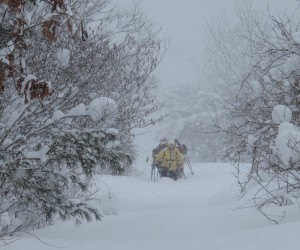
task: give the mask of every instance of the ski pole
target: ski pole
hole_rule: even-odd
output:
[[[153,166],[151,166],[151,181],[153,178]]]
[[[189,156],[186,156],[188,161],[189,167],[191,171],[191,174],[194,175],[194,172],[192,168],[191,163],[188,157]]]
[[[185,174],[183,169],[181,170],[182,172],[183,177],[187,180],[187,178]]]
[[[155,183],[156,178],[155,173],[156,175],[155,170],[155,166],[153,165],[151,169],[151,181],[152,179]]]
[[[193,172],[191,164],[189,159],[187,155],[185,155],[184,158],[190,170],[192,175],[194,175],[194,172]]]

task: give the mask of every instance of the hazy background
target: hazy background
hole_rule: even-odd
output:
[[[159,79],[159,89],[158,93],[159,99],[165,101],[165,96],[172,92],[176,88],[184,88],[188,83],[201,84],[201,74],[198,67],[207,60],[205,53],[205,44],[208,42],[206,32],[207,28],[223,20],[235,21],[235,16],[239,8],[246,0],[146,0],[115,0],[126,7],[137,3],[157,29],[161,28],[160,37],[168,41],[169,47],[161,63],[156,71]],[[294,13],[299,14],[299,1],[295,0],[250,0],[258,10],[266,14],[271,13],[287,12],[289,15]],[[146,135],[136,137],[136,141],[140,155],[137,164],[141,166],[145,164],[145,160],[147,156],[151,157],[151,149],[157,145],[159,138],[157,131],[162,124],[159,124],[153,128],[148,128],[144,131]],[[203,84],[209,84],[208,82]]]
[[[156,28],[161,28],[161,37],[167,40],[169,44],[168,50],[156,73],[159,75],[160,83],[160,93],[166,93],[173,90],[173,86],[183,85],[187,82],[198,81],[199,75],[196,69],[195,64],[200,61],[204,50],[205,28],[209,23],[213,22],[220,16],[225,14],[228,15],[232,12],[234,7],[233,0],[175,0],[139,0],[141,1],[126,0],[130,3],[138,3],[145,13],[154,24]]]
[[[130,4],[137,3],[157,28],[161,28],[161,36],[170,42],[168,50],[162,62],[159,66],[157,72],[159,75],[161,92],[165,92],[172,91],[173,86],[183,85],[187,82],[199,81],[201,77],[197,71],[196,64],[201,63],[204,58],[206,37],[206,30],[208,26],[223,19],[234,19],[234,15],[238,10],[238,6],[246,0],[152,0],[119,0],[122,4],[126,3]],[[295,11],[299,4],[298,0],[251,0],[257,8],[266,13],[267,7],[271,13],[285,11],[289,13]]]

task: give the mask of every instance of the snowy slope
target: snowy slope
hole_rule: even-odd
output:
[[[176,182],[166,178],[159,179],[155,184],[149,180],[149,166],[145,166],[143,170],[130,177],[123,177],[103,176],[98,182],[103,188],[100,195],[103,199],[102,208],[106,215],[101,222],[93,222],[76,227],[71,223],[62,223],[34,232],[45,244],[31,236],[27,235],[4,249],[22,250],[26,249],[35,250],[56,249],[52,246],[73,250],[92,250],[96,249],[119,250],[166,250],[219,249],[248,249],[263,250],[300,249],[300,238],[298,234],[300,223],[298,218],[299,209],[295,207],[289,208],[287,218],[281,222],[279,226],[274,225],[263,217],[254,209],[237,209],[238,190],[233,174],[233,168],[225,164],[201,164],[193,166],[196,176],[190,176],[186,168],[188,180],[182,179]],[[110,200],[107,196],[107,190],[110,190]]]

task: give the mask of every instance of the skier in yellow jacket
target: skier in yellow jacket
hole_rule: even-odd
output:
[[[182,176],[184,159],[183,155],[180,152],[176,146],[176,145],[175,141],[169,141],[166,148],[165,148],[155,155],[155,161],[156,161],[160,163],[160,167],[159,172],[161,177],[169,177],[175,180]]]

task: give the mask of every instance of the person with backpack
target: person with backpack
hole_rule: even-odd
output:
[[[187,154],[188,150],[185,144],[181,144],[178,139],[175,139],[176,146],[183,156],[184,158],[184,160]],[[180,176],[181,178],[184,174],[184,165],[181,166],[182,169],[178,171],[179,178]]]
[[[159,172],[160,167],[161,167],[159,162],[155,160],[155,156],[162,150],[167,147],[167,142],[168,142],[166,138],[164,137],[162,138],[161,138],[158,146],[152,150],[152,158],[153,158],[151,166],[151,180],[153,179],[155,182],[155,170],[156,168]]]
[[[181,144],[178,140],[179,139],[175,139],[176,146],[183,155],[184,159],[188,166],[190,170],[192,175],[194,175],[194,173],[190,162],[187,154],[188,150],[186,145],[185,144]],[[181,173],[184,174],[184,169],[182,169]]]
[[[167,147],[168,140],[164,137],[160,139],[159,145],[155,148],[153,149],[152,154],[153,159],[155,159],[155,155],[157,154],[163,149]]]
[[[182,176],[183,166],[184,162],[184,158],[182,154],[176,146],[176,145],[175,141],[171,140],[172,141],[168,141],[167,146],[166,148],[162,149],[159,153],[155,155],[155,162],[158,162],[160,166],[159,168],[159,172],[161,177],[169,177],[175,180],[176,180]]]
[[[181,144],[178,139],[175,139],[176,146],[183,155],[186,155],[188,151],[188,150],[185,144]]]

